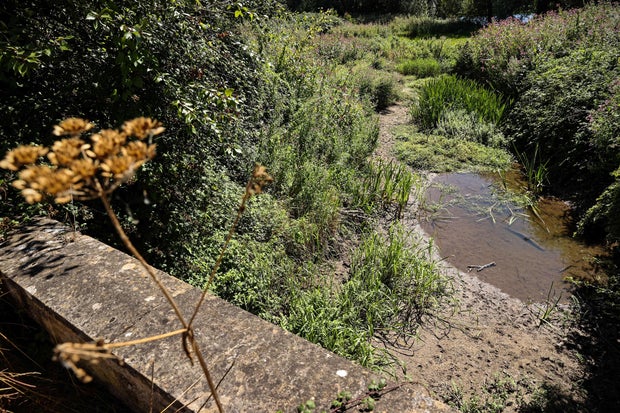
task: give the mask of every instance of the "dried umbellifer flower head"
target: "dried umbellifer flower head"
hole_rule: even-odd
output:
[[[18,147],[8,152],[0,163],[0,168],[7,169],[13,171],[17,171],[23,166],[35,163],[38,159],[48,153],[48,149],[44,147],[35,145],[19,145]]]
[[[130,136],[134,136],[140,140],[157,135],[163,132],[165,129],[160,122],[149,118],[144,117],[140,117],[129,121],[125,122],[122,128],[123,132]]]
[[[53,134],[56,136],[76,136],[82,133],[86,132],[94,127],[94,124],[84,119],[80,118],[67,118],[58,124],[54,126]]]
[[[55,165],[68,166],[80,157],[83,151],[90,147],[82,139],[76,138],[70,138],[64,139],[55,142],[47,156],[51,163]]]
[[[118,154],[122,145],[126,144],[126,135],[116,130],[109,129],[105,129],[91,136],[92,143],[92,151],[87,152],[88,156],[101,159]]]
[[[141,141],[163,132],[165,128],[156,120],[142,117],[125,122],[123,131],[106,129],[92,135],[89,143],[78,136],[93,128],[92,123],[80,118],[69,118],[54,127],[54,134],[58,136],[68,135],[71,137],[58,140],[52,145],[51,149],[33,145],[22,145],[8,152],[0,164],[1,168],[19,172],[19,178],[12,185],[20,190],[28,203],[40,202],[45,196],[53,196],[56,203],[65,203],[74,200],[88,200],[108,195],[120,185],[128,181],[143,164],[155,156],[156,145]],[[51,165],[39,164],[35,163],[46,154]],[[127,140],[130,136],[140,140]]]
[[[273,179],[267,172],[267,168],[261,165],[256,165],[253,171],[252,176],[250,180],[246,189],[250,195],[257,195],[261,193],[264,185],[268,183],[273,181]]]

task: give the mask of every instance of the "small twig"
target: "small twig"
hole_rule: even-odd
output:
[[[490,263],[483,265],[469,265],[467,266],[468,272],[470,272],[475,269],[477,271],[475,272],[480,272],[485,269],[496,266],[496,263],[494,262],[490,262]]]

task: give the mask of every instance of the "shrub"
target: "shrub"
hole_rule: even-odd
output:
[[[15,72],[10,66],[0,66],[0,88],[4,91],[0,109],[8,115],[0,120],[0,134],[18,142],[51,143],[49,125],[64,117],[79,115],[97,119],[103,125],[114,124],[137,114],[146,114],[157,118],[166,124],[168,133],[157,142],[163,154],[140,173],[139,188],[127,192],[126,203],[118,210],[127,211],[122,218],[126,230],[132,230],[137,242],[156,264],[176,275],[185,274],[191,268],[183,247],[190,234],[209,233],[222,222],[210,222],[206,217],[220,209],[229,211],[227,194],[220,191],[225,180],[240,191],[256,148],[256,113],[266,101],[256,59],[243,44],[237,32],[237,26],[247,15],[246,11],[239,17],[222,2],[207,6],[191,1],[168,2],[157,0],[118,3],[104,0],[91,0],[76,2],[61,0],[51,7],[47,2],[35,1],[24,4],[13,1],[1,2],[0,14],[11,17],[0,27],[2,50],[29,50],[39,44],[44,53],[25,70]],[[108,230],[98,227],[100,219],[88,222],[88,233],[95,235],[107,234]],[[2,140],[0,150],[13,143]],[[263,2],[265,8],[274,2]]]
[[[397,69],[401,74],[406,75],[411,75],[415,76],[419,78],[434,77],[441,73],[441,67],[438,61],[432,58],[421,58],[417,59],[413,59],[402,62],[401,64],[397,65]]]
[[[620,169],[617,169],[612,175],[614,180],[602,193],[597,199],[595,204],[591,207],[587,211],[579,222],[577,228],[577,234],[584,237],[601,241],[601,235],[606,234],[606,240],[610,245],[617,244],[620,240]]]
[[[528,87],[525,77],[527,73],[538,65],[550,59],[563,57],[578,49],[596,49],[617,50],[620,46],[620,8],[617,4],[605,2],[597,5],[590,4],[579,10],[562,10],[537,16],[526,24],[517,19],[511,18],[492,23],[478,32],[461,52],[456,69],[459,74],[488,84],[510,97],[516,97]]]
[[[385,109],[395,102],[397,96],[396,91],[394,78],[391,74],[383,73],[379,71],[367,70],[361,76],[359,90],[361,96],[369,99],[372,103],[377,111]]]
[[[552,59],[538,65],[537,69],[528,74],[529,88],[523,93],[510,112],[505,125],[506,133],[514,142],[518,151],[530,155],[536,150],[541,160],[547,164],[549,181],[556,186],[579,193],[578,205],[590,205],[607,185],[611,184],[609,174],[616,166],[618,150],[613,144],[609,145],[601,135],[601,143],[596,145],[592,127],[596,128],[596,124],[591,124],[592,115],[606,100],[609,94],[609,86],[620,74],[617,53],[588,50],[573,51],[565,57]]]

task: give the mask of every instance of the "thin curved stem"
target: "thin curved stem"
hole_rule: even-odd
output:
[[[190,328],[204,301],[218,269],[221,264],[223,257],[234,234],[239,221],[245,209],[247,200],[251,197],[250,193],[246,190],[239,207],[234,221],[228,233],[219,255],[212,269],[207,283],[204,287],[200,298],[189,321],[188,327]]]
[[[185,320],[177,304],[165,286],[163,285],[153,269],[142,256],[134,246],[122,228],[118,219],[111,206],[107,196],[103,195],[100,198],[113,225],[117,233],[125,246],[131,253],[142,265],[151,278],[155,283],[163,294],[173,309],[177,317],[185,329],[189,329],[189,325]]]
[[[198,311],[200,305],[204,299],[205,294],[202,295],[199,304],[195,310],[190,323],[186,322],[176,302],[166,287],[163,285],[153,269],[141,255],[132,243],[122,228],[118,219],[111,206],[106,194],[105,195],[102,190],[100,198],[113,225],[117,233],[125,246],[140,263],[163,294],[173,309],[177,317],[183,326],[183,345],[186,353],[191,361],[191,356],[185,344],[188,339],[198,359],[209,386],[211,392],[218,408],[219,413],[225,413],[218,395],[211,375],[194,335],[193,330],[190,325]],[[239,215],[228,236],[227,243],[229,242],[240,215]],[[217,261],[221,261],[224,249]],[[211,279],[213,278],[216,269],[214,269]],[[177,330],[170,335],[178,334]]]

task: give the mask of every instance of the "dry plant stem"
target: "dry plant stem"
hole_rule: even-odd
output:
[[[251,195],[246,188],[246,191],[239,207],[234,221],[228,233],[219,255],[214,266],[213,267],[206,285],[203,289],[202,294],[197,305],[196,306],[194,312],[191,317],[189,323],[188,328],[190,328],[201,307],[208,292],[210,286],[221,263],[228,246],[236,230],[239,221],[245,209],[247,200],[251,197]]]
[[[174,331],[165,333],[155,336],[148,337],[134,340],[123,342],[108,343],[99,347],[106,349],[110,349],[119,348],[141,344],[166,338],[186,333],[187,329],[180,329]]]
[[[185,346],[185,338],[189,340],[196,355],[207,380],[210,389],[217,406],[220,413],[224,413],[223,407],[219,399],[212,377],[193,334],[193,331],[182,315],[178,306],[169,292],[159,279],[155,273],[131,242],[122,228],[118,219],[112,208],[106,195],[102,194],[100,197],[103,203],[107,213],[112,222],[115,229],[125,246],[139,261],[164,295],[174,311],[184,328],[182,332],[184,335],[184,348],[191,361],[191,357]],[[197,312],[199,307],[197,307],[192,318],[192,321]],[[201,304],[204,298],[204,291],[200,301]],[[221,261],[221,254],[218,261]],[[231,232],[229,239],[232,235]]]
[[[117,233],[125,246],[131,253],[141,264],[158,287],[165,297],[173,309],[177,317],[180,321],[185,330],[189,330],[189,326],[182,315],[180,310],[177,304],[166,288],[161,282],[153,270],[131,242],[122,228],[115,213],[112,209],[107,196],[102,194],[100,197],[103,203],[107,213]]]
[[[205,361],[199,348],[196,340],[192,338],[191,343],[194,351],[204,372],[210,389],[217,406],[220,413],[224,412],[223,408],[219,399],[216,386],[209,371]]]

